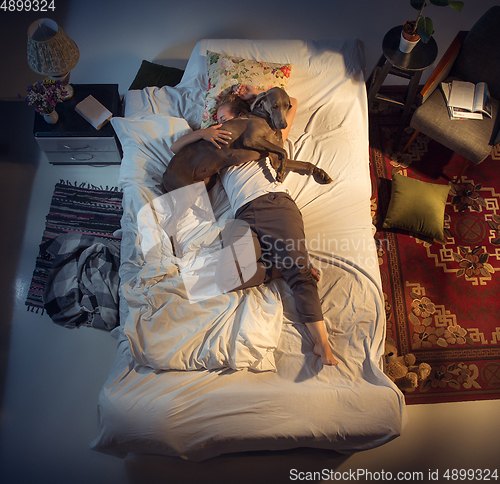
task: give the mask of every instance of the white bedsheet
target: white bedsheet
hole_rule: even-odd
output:
[[[404,397],[380,370],[386,322],[371,220],[366,95],[364,83],[362,46],[359,41],[282,41],[210,40],[197,43],[179,87],[128,92],[126,99],[126,118],[112,120],[125,150],[120,179],[124,190],[121,325],[114,333],[119,341],[118,357],[99,400],[100,430],[92,448],[122,456],[129,452],[179,455],[192,459],[203,459],[227,452],[307,446],[351,451],[375,447],[397,436],[405,424]],[[285,182],[303,215],[308,247],[313,261],[322,271],[319,289],[326,325],[339,366],[324,368],[312,349],[312,338],[297,320],[291,292],[283,280],[191,304],[179,270],[187,262],[174,257],[168,238],[156,232],[158,244],[146,255],[142,252],[138,214],[149,214],[145,221],[154,218],[157,212],[143,209],[162,195],[157,186],[171,153],[167,146],[181,134],[198,127],[207,80],[203,53],[208,50],[257,60],[294,63],[287,91],[300,103],[287,145],[291,157],[315,163],[330,174],[335,182],[321,187],[312,178],[290,173]],[[184,254],[209,255],[215,224],[190,227],[183,233]],[[232,215],[222,190],[214,190],[212,202],[218,223]]]

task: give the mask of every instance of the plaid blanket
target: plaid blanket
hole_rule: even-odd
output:
[[[66,233],[55,238],[45,250],[55,257],[50,272],[43,297],[45,309],[55,323],[68,328],[74,328],[83,325],[110,331],[119,324],[118,305],[120,246],[118,242],[99,237],[77,233]]]

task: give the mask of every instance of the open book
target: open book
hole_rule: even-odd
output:
[[[460,81],[455,80],[450,83],[441,82],[441,86],[447,103],[449,113],[451,119],[483,119],[483,115],[492,118],[491,102],[487,84],[485,82],[481,82],[476,85],[470,82]]]

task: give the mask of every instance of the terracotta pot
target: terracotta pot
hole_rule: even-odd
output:
[[[413,33],[415,30],[415,21],[409,21],[404,24],[402,29],[399,50],[403,52],[403,53],[407,53],[411,52],[420,39],[420,35]]]

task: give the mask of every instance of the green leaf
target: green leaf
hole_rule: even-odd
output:
[[[424,43],[428,42],[434,32],[432,20],[427,17],[421,17],[418,22],[417,27],[417,31],[421,39]]]
[[[455,11],[460,12],[462,9],[464,5],[464,2],[462,1],[449,0],[449,4]]]
[[[420,10],[424,4],[426,0],[410,0],[411,6],[417,10]]]
[[[480,246],[478,246],[474,248],[471,252],[472,255],[476,255],[482,251],[482,247]]]
[[[489,255],[488,253],[484,253],[479,256],[479,262],[483,264],[488,261]]]
[[[447,0],[430,0],[430,3],[437,6],[447,6],[449,5],[449,1]]]
[[[429,390],[431,386],[431,380],[427,379],[423,381],[420,390],[422,392],[424,392]]]
[[[418,299],[420,299],[421,296],[412,291],[411,290],[409,294],[410,296],[413,300]]]
[[[409,316],[410,321],[415,325],[419,325],[420,324],[420,320],[412,313],[410,313]]]
[[[490,275],[490,274],[486,268],[482,267],[480,270],[481,275],[483,275],[485,277],[489,277]]]

